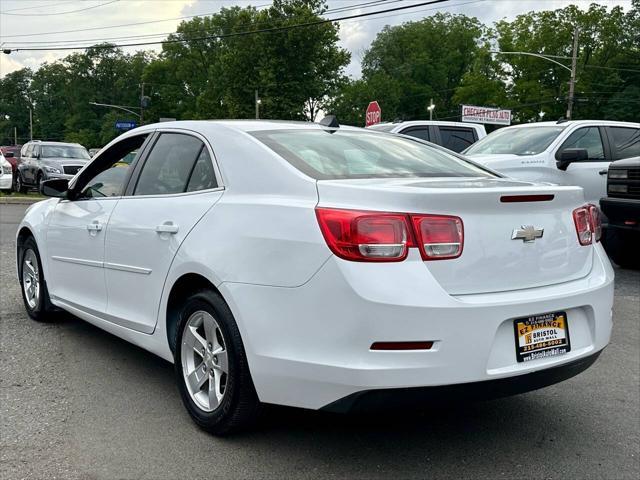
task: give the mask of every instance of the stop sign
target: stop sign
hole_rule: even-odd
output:
[[[366,110],[365,122],[365,126],[370,126],[381,122],[381,109],[377,101],[373,101],[369,103],[369,104]]]

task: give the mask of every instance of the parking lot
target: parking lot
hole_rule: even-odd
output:
[[[223,439],[215,438],[197,429],[182,406],[175,384],[171,365],[142,350],[71,316],[56,324],[38,324],[28,319],[23,307],[14,266],[14,235],[26,205],[0,205],[0,478],[252,478],[540,478],[636,478],[640,475],[639,406],[640,339],[640,272],[617,269],[613,338],[594,367],[564,383],[517,397],[476,404],[457,404],[411,415],[392,412],[380,416],[350,417],[284,408],[270,408],[255,431]]]

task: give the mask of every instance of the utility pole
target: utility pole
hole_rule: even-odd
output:
[[[261,102],[259,97],[258,94],[258,89],[255,89],[254,94],[255,92],[255,118],[258,119],[259,119],[259,106]]]
[[[17,142],[17,127],[14,126],[14,145],[15,145],[19,144]]]
[[[145,96],[144,94],[145,84],[143,81],[141,84],[140,110],[140,125],[143,125],[144,121],[144,112]]]
[[[433,102],[433,97],[432,99],[431,97],[429,106],[426,108],[428,108],[430,117],[429,120],[432,121],[433,115],[433,111],[435,107],[434,103]]]
[[[577,26],[574,31],[573,48],[571,68],[571,75],[569,85],[569,89],[568,106],[566,116],[567,120],[571,120],[574,101],[575,86],[576,80],[577,53],[578,49],[578,44],[579,30]]]

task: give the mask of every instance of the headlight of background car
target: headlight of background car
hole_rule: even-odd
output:
[[[2,174],[11,174],[12,172],[12,168],[10,164],[9,163],[1,165],[3,166],[1,170]]]
[[[627,170],[623,170],[611,169],[608,173],[608,178],[615,179],[625,179],[629,176]]]
[[[58,169],[53,167],[46,166],[45,169],[47,173],[61,174],[60,173],[62,172]]]
[[[628,190],[627,185],[609,185],[608,190],[611,193],[627,193]]]

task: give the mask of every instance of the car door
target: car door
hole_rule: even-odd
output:
[[[24,148],[24,153],[21,157],[19,165],[20,174],[22,178],[23,183],[32,183],[29,179],[29,170],[31,167],[32,158],[31,157],[34,148],[34,144],[29,144]]]
[[[612,160],[617,160],[640,156],[640,128],[636,128],[624,126],[607,126],[606,130],[612,152]]]
[[[583,188],[586,201],[598,205],[600,198],[606,196],[606,175],[601,175],[600,172],[607,169],[610,162],[604,147],[602,127],[592,126],[578,128],[573,131],[563,143],[556,153],[556,159],[560,159],[562,151],[569,148],[587,149],[588,156],[586,160],[573,162],[566,168],[563,184],[568,185],[576,185]]]
[[[455,152],[461,152],[474,143],[477,139],[476,131],[472,128],[449,126],[438,126],[440,137],[440,144],[446,148]]]
[[[155,328],[164,283],[171,264],[180,246],[190,231],[203,216],[222,196],[223,190],[219,185],[211,150],[204,138],[192,133],[181,131],[163,131],[157,137],[147,156],[141,162],[127,190],[127,195],[120,200],[112,214],[107,229],[105,249],[105,275],[108,295],[107,316],[111,321],[145,333],[152,333]]]
[[[102,318],[106,310],[106,288],[104,270],[104,246],[106,225],[125,188],[132,166],[117,164],[122,155],[122,141],[110,148],[111,156],[107,152],[100,156],[100,162],[90,165],[86,175],[78,179],[81,184],[78,188],[81,192],[76,200],[60,200],[51,216],[47,231],[47,249],[49,269],[48,288],[52,297],[71,306]],[[127,139],[127,149],[136,151],[145,140],[145,136],[133,139]]]

